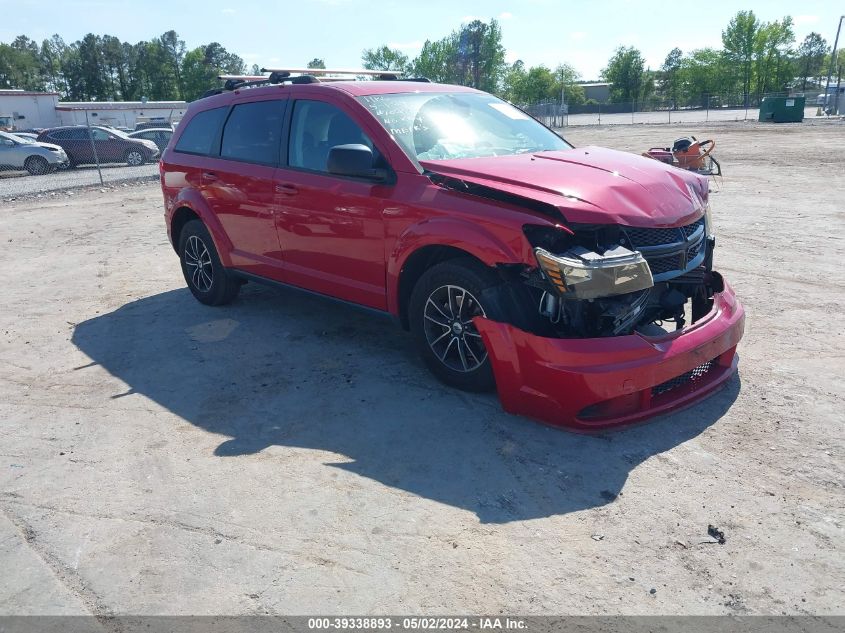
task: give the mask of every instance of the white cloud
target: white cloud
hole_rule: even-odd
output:
[[[510,19],[514,16],[511,12],[505,11],[498,15],[500,20],[506,20]]]
[[[819,22],[819,16],[815,15],[798,15],[793,18],[793,20],[796,25],[813,24]]]

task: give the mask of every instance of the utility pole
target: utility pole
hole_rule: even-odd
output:
[[[838,43],[843,21],[845,20],[845,15],[840,17],[840,18],[834,45],[831,55],[828,73],[824,95],[825,111],[829,116],[830,113],[830,109],[827,102],[831,78],[838,51]],[[837,94],[840,87],[841,86],[837,85]]]

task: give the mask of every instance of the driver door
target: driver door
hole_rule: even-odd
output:
[[[386,273],[383,212],[393,188],[390,184],[330,174],[327,170],[328,153],[333,146],[354,143],[364,144],[372,148],[375,156],[380,156],[372,141],[359,124],[337,104],[324,100],[301,99],[294,101],[290,124],[287,165],[278,170],[276,178],[277,206],[276,226],[289,283],[327,295],[386,311]]]

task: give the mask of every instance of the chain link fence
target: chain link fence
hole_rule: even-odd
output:
[[[44,129],[12,130],[0,128],[0,201],[25,196],[46,194],[86,186],[106,186],[129,181],[158,178],[157,162],[173,131],[173,124],[167,120],[142,122],[137,130],[103,125],[93,125],[88,120],[85,125],[66,126]]]
[[[787,96],[785,92],[758,97],[739,95],[724,95],[706,94],[694,99],[688,99],[682,103],[668,100],[649,99],[642,101],[615,103],[592,103],[573,105],[554,102],[533,104],[522,107],[524,111],[549,127],[555,128],[584,125],[648,124],[671,123],[698,123],[758,120],[760,103],[763,97]],[[816,95],[807,94],[804,115],[808,119],[827,116],[821,111]]]

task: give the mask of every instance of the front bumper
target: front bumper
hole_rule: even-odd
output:
[[[629,424],[686,406],[706,396],[728,380],[736,368],[736,347],[744,331],[744,309],[726,282],[724,290],[715,294],[713,308],[707,316],[679,331],[656,337],[635,334],[626,336],[586,339],[561,339],[536,336],[508,324],[477,317],[474,322],[488,350],[501,403],[505,411],[534,418],[547,424],[579,430],[597,430]]]

